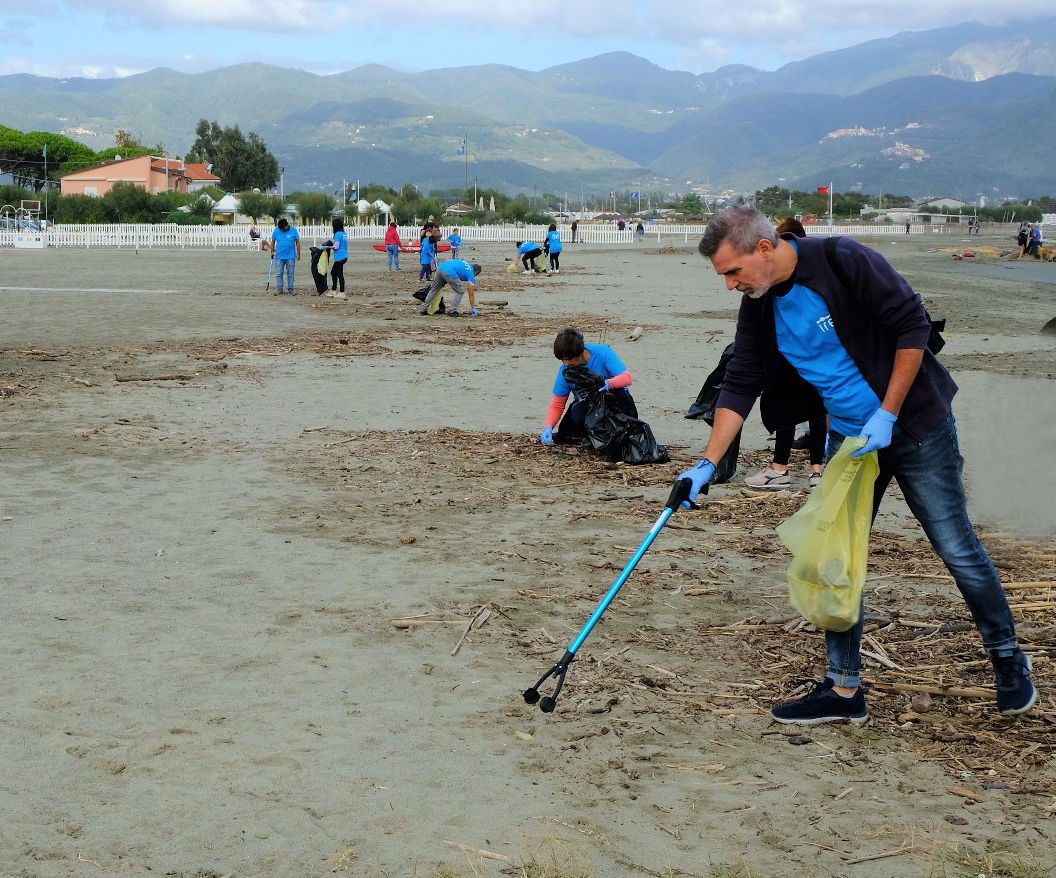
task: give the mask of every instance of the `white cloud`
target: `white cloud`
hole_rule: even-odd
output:
[[[13,56],[0,59],[0,75],[17,74],[29,74],[43,77],[58,78],[82,77],[87,78],[122,78],[139,73],[158,65],[154,64],[144,64],[140,66],[134,66],[97,59],[65,60],[60,64],[39,62],[33,59]]]

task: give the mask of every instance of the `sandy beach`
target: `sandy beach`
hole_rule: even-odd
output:
[[[676,474],[699,458],[709,428],[682,416],[733,335],[737,303],[692,246],[566,246],[560,275],[531,277],[505,272],[513,245],[469,245],[465,256],[482,264],[480,319],[418,318],[410,293],[419,286],[413,258],[395,275],[366,243],[353,244],[346,302],[314,296],[306,259],[298,267],[299,297],[265,293],[267,256],[247,251],[65,250],[0,252],[0,422],[5,663],[0,721],[0,874],[30,878],[106,875],[225,876],[531,876],[537,878],[632,876],[1035,876],[1056,868],[1056,470],[1049,462],[1056,412],[1056,337],[1039,331],[1056,313],[1056,264],[950,256],[961,249],[1010,242],[893,235],[872,240],[948,323],[945,360],[961,388],[955,403],[973,519],[1004,577],[1042,693],[1039,708],[1019,720],[1002,719],[978,689],[993,686],[988,664],[961,599],[894,489],[877,519],[867,592],[871,724],[791,730],[768,722],[769,706],[824,670],[822,640],[787,604],[786,555],[773,529],[805,502],[806,459],[794,458],[794,490],[762,496],[743,490],[742,476],[769,461],[767,435],[756,415],[746,425],[739,478],[714,490],[702,510],[675,515],[574,663],[557,713],[547,716],[523,703],[520,693],[558,658],[657,517]],[[554,378],[553,335],[568,324],[615,347],[632,371],[638,409],[673,455],[670,465],[632,468],[536,442]]]

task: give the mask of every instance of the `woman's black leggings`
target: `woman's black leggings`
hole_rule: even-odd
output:
[[[822,416],[809,421],[809,446],[810,464],[815,465],[822,465],[824,458],[826,440],[828,432],[826,418]],[[773,462],[777,464],[787,466],[790,458],[791,449],[795,435],[795,427],[777,429],[775,433],[775,445]]]
[[[559,270],[560,266],[560,251],[556,252],[551,251],[549,254],[550,269]]]
[[[332,284],[332,289],[345,292],[344,266],[348,259],[344,259],[334,262],[331,272]]]

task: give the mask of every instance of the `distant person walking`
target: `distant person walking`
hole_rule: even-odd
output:
[[[549,270],[553,273],[560,273],[560,257],[563,247],[559,232],[557,230],[556,224],[549,224],[544,246],[549,258]]]
[[[911,222],[907,220],[905,224],[905,234],[908,235],[911,233]]]
[[[572,221],[571,226],[571,243],[577,243],[578,219]]]
[[[399,233],[397,224],[394,220],[389,222],[385,237],[385,242],[388,261],[388,269],[390,272],[395,271],[400,271],[399,256],[402,243]]]
[[[640,242],[644,239],[645,229],[643,224],[640,220],[635,227],[635,231],[636,239]]]
[[[271,237],[271,253],[276,262],[277,288],[275,295],[289,294],[296,295],[294,286],[295,280],[295,264],[301,257],[300,235],[297,229],[289,224],[288,218],[280,217]],[[286,277],[286,290],[282,289],[284,272]]]
[[[349,258],[348,239],[344,229],[343,218],[336,217],[332,220],[333,238],[333,249],[332,253],[333,263],[331,271],[331,291],[345,292],[344,267]]]

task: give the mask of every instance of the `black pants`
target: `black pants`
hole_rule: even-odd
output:
[[[344,266],[348,258],[334,262],[332,267],[331,274],[333,290],[345,291]]]
[[[809,446],[810,464],[815,465],[822,465],[824,458],[827,435],[827,425],[825,416],[809,420]],[[775,431],[775,445],[773,462],[787,467],[795,434],[795,427],[781,428]]]
[[[560,251],[556,252],[550,251],[549,256],[550,268],[556,270],[560,270]]]
[[[586,406],[583,402],[575,401],[564,414],[557,428],[554,438],[555,443],[577,441],[587,437],[587,432],[585,426]],[[626,388],[620,388],[608,392],[620,410],[634,418],[638,418],[638,412],[632,396]]]
[[[540,248],[536,248],[523,254],[522,259],[522,264],[525,270],[537,270],[536,264],[535,262],[536,258],[542,254],[542,250]]]

